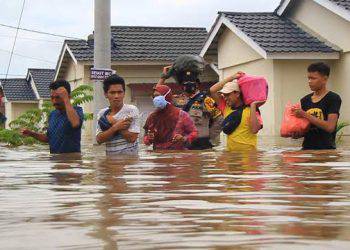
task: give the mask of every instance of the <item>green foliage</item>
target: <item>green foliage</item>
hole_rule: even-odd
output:
[[[343,128],[350,126],[350,123],[348,122],[347,122],[342,121],[338,123],[336,128],[336,132],[340,132]]]
[[[27,111],[14,120],[9,124],[10,129],[0,129],[0,142],[6,143],[10,146],[16,147],[22,145],[31,145],[39,142],[35,139],[30,137],[26,137],[22,136],[19,130],[22,128],[30,129],[30,130],[41,133],[45,132],[48,125],[48,119],[49,115],[54,109],[50,101],[45,101],[40,109],[32,109]],[[83,104],[91,102],[93,99],[93,87],[89,85],[82,85],[71,91],[72,103],[74,106]],[[93,113],[84,113],[84,120],[93,120]]]
[[[0,140],[1,142],[5,142],[12,146],[17,146],[22,145],[21,141],[21,137],[19,133],[17,131],[5,129],[1,129],[0,132]]]
[[[337,134],[338,132],[337,139],[337,143],[340,143],[344,134],[343,131],[340,131],[344,128],[350,126],[350,123],[348,122],[347,122],[342,121],[338,123],[336,129]]]
[[[90,85],[80,85],[80,86],[73,90],[71,94],[72,99],[73,101],[73,105],[82,105],[82,104],[91,102],[93,99],[93,87]],[[91,113],[84,113],[84,121],[91,120],[93,119],[93,114]]]
[[[84,121],[91,120],[93,120],[93,113],[84,113]]]
[[[42,118],[43,113],[41,109],[31,109],[22,114],[16,119],[9,124],[10,128],[16,130],[16,129],[25,128],[32,130],[37,132],[40,131],[40,126],[37,125],[39,125],[43,118],[43,116]]]
[[[73,90],[71,94],[72,99],[73,101],[73,105],[82,105],[82,104],[91,102],[93,99],[93,87],[89,85],[80,85],[80,86]]]

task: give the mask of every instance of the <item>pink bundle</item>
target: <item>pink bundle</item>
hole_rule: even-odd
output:
[[[243,100],[246,105],[250,105],[252,102],[257,101],[265,101],[267,100],[268,92],[268,84],[265,78],[264,77],[247,75],[248,74],[243,73],[238,79],[238,83],[241,91],[242,92]]]
[[[296,134],[302,135],[306,134],[309,129],[310,125],[310,123],[307,119],[303,118],[297,118],[292,111],[293,108],[301,109],[300,103],[293,105],[289,103],[288,103],[285,108],[284,114],[281,126],[280,133],[282,137],[291,137],[293,133],[298,133]]]

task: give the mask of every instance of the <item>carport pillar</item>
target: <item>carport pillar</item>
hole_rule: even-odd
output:
[[[94,0],[94,68],[98,68],[109,69],[111,68],[111,0]],[[97,114],[100,109],[107,107],[107,102],[104,96],[104,94],[101,81],[94,81],[94,93],[93,108],[94,114],[93,125],[93,129],[92,133],[93,143],[96,144],[95,134],[97,122]]]
[[[5,112],[4,116],[5,115],[7,119],[5,123],[5,128],[8,129],[10,128],[9,125],[12,120],[12,102],[7,101],[3,104],[5,104]]]

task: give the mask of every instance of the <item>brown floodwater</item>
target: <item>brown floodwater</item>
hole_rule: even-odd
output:
[[[198,152],[152,152],[142,148],[139,158],[105,158],[103,147],[85,147],[81,157],[75,155],[51,156],[47,154],[47,147],[41,146],[33,148],[23,147],[16,149],[1,147],[0,154],[0,249],[7,249],[350,249],[350,138],[345,138],[337,151],[300,151],[296,142],[263,138],[257,152],[246,152],[226,153],[219,147],[216,151]]]

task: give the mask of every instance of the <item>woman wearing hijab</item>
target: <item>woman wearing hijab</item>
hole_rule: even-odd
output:
[[[156,109],[153,113],[150,114],[144,127],[145,131],[144,142],[147,146],[153,144],[153,150],[181,150],[186,149],[186,146],[190,144],[197,136],[198,132],[192,120],[189,115],[172,104],[172,91],[167,85],[158,85],[154,88],[153,97],[153,103]]]

